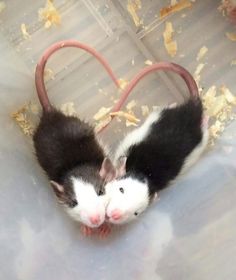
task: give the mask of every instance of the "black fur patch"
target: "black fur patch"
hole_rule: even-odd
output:
[[[40,122],[33,137],[36,154],[38,160],[41,166],[47,174],[49,178],[63,185],[66,189],[69,198],[69,196],[73,198],[71,187],[67,177],[73,174],[74,175],[82,178],[86,181],[96,185],[96,189],[103,185],[103,183],[99,176],[99,172],[104,156],[103,150],[98,143],[95,136],[93,128],[91,126],[75,117],[65,115],[59,111],[55,110],[51,112],[44,112],[40,120]],[[74,205],[75,201],[68,204]]]
[[[136,174],[138,173],[142,176],[146,177],[148,181],[151,195],[167,186],[168,183],[178,175],[183,165],[186,158],[201,141],[202,137],[202,132],[201,128],[203,111],[200,99],[195,100],[190,100],[184,104],[177,107],[163,110],[160,119],[152,125],[149,135],[140,143],[129,148],[126,166],[127,172]]]

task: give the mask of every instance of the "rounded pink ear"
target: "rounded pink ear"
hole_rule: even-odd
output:
[[[55,192],[58,197],[61,197],[62,194],[64,194],[64,186],[56,182],[51,180],[50,182],[52,187],[53,187],[54,192]]]
[[[125,175],[126,173],[126,165],[127,157],[125,156],[123,156],[118,159],[117,172],[117,177],[121,177]]]
[[[113,165],[110,159],[106,157],[107,158],[104,158],[101,168],[99,173],[100,177],[106,181],[110,181],[114,179],[115,179],[116,175],[116,170]]]

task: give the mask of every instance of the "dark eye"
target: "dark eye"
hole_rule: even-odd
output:
[[[119,192],[124,193],[124,189],[122,187],[118,189],[121,191]]]
[[[78,205],[78,202],[77,201],[73,199],[73,200],[70,201],[70,207],[72,208]]]
[[[102,190],[100,190],[98,194],[100,196],[104,194],[104,191]]]
[[[140,213],[136,212],[134,214],[135,216],[139,216],[137,215]]]

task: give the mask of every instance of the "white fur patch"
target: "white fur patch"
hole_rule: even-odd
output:
[[[139,128],[135,129],[128,134],[120,144],[116,152],[114,160],[115,162],[116,163],[118,159],[122,156],[125,156],[128,150],[131,146],[139,143],[145,139],[148,135],[150,130],[151,125],[155,122],[159,120],[160,116],[161,113],[156,111],[155,111],[151,113],[145,121]]]
[[[94,216],[99,215],[101,221],[99,225],[96,226],[98,226],[104,222],[105,218],[105,208],[107,203],[106,202],[104,198],[104,196],[98,196],[92,184],[86,182],[79,178],[72,177],[71,180],[73,184],[73,187],[76,199],[78,203],[78,205],[73,208],[67,208],[67,211],[70,216],[75,220],[83,223],[90,227],[97,227],[90,222],[90,217]]]
[[[149,203],[149,196],[148,187],[147,183],[144,183],[132,178],[128,177],[123,179],[119,180],[112,181],[106,185],[106,194],[108,197],[109,201],[106,212],[107,216],[110,217],[109,221],[113,223],[120,224],[131,221],[136,218],[135,212],[139,214],[143,212],[147,207]],[[114,221],[111,217],[112,215],[112,211],[118,209],[122,214],[122,218],[118,220]],[[123,192],[120,191],[120,188],[123,188]]]

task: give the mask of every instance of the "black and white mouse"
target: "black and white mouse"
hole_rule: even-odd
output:
[[[117,179],[108,183],[105,188],[109,201],[106,211],[107,219],[110,223],[121,224],[132,220],[145,210],[160,190],[164,188],[179,175],[184,172],[196,162],[203,152],[207,145],[208,141],[208,118],[203,116],[203,108],[202,103],[199,97],[195,97],[178,106],[166,108],[159,112],[157,111],[151,113],[142,126],[134,130],[127,135],[121,143],[116,152],[115,161],[119,175]]]
[[[105,217],[105,208],[107,204],[107,200],[104,194],[104,184],[109,178],[109,172],[114,173],[114,169],[102,146],[99,142],[92,126],[85,122],[74,116],[67,116],[52,106],[47,96],[45,88],[38,90],[38,94],[43,110],[39,124],[34,134],[33,138],[36,155],[40,165],[46,173],[50,181],[54,191],[59,201],[64,207],[66,211],[73,219],[82,223],[90,228],[98,227],[103,224]],[[85,234],[89,229],[85,227]]]

